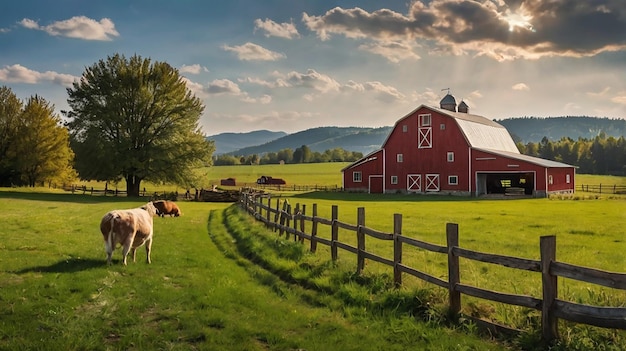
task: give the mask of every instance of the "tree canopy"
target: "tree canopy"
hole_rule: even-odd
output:
[[[128,196],[139,196],[141,180],[159,183],[169,182],[183,186],[194,186],[194,169],[210,164],[214,144],[206,140],[200,129],[198,122],[204,108],[200,100],[193,95],[176,69],[163,62],[152,61],[136,55],[129,58],[116,54],[87,67],[80,80],[67,89],[70,111],[66,112],[68,119],[67,125],[71,133],[71,144],[76,154],[75,166],[81,178],[86,180],[115,181],[125,177]]]
[[[76,175],[72,165],[74,154],[70,148],[68,130],[62,126],[60,118],[54,112],[54,107],[44,99],[36,95],[30,97],[24,105],[9,88],[0,87],[0,185],[24,185],[33,186],[45,183],[62,183],[72,180]]]

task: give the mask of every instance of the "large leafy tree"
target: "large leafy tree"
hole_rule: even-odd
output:
[[[11,145],[9,155],[15,156],[15,168],[20,175],[22,183],[32,187],[46,181],[51,182],[67,180],[75,176],[72,166],[74,155],[69,145],[69,132],[61,123],[61,118],[54,113],[54,107],[41,97],[32,95],[27,101],[21,114],[13,144]]]
[[[19,119],[23,106],[21,102],[9,87],[3,86],[0,89],[0,185],[4,186],[8,186],[16,182],[16,177],[19,177],[15,168],[15,157],[10,157],[10,149],[14,142],[18,127]]]
[[[72,163],[74,155],[69,145],[69,132],[61,123],[61,119],[54,112],[54,107],[41,97],[37,96],[32,96],[23,104],[8,87],[0,87],[0,185],[24,185],[33,186],[45,183],[64,183],[75,179],[76,173],[72,167]]]
[[[194,186],[194,169],[210,163],[214,147],[213,143],[206,140],[199,127],[198,122],[204,107],[200,100],[193,95],[176,69],[163,62],[152,62],[137,55],[127,58],[122,55],[114,55],[87,67],[80,80],[73,83],[72,87],[67,89],[71,111],[66,112],[76,159],[75,167],[83,180],[117,181],[122,178],[126,180],[128,196],[139,196],[141,181],[145,180],[158,183],[165,182],[188,186]]]

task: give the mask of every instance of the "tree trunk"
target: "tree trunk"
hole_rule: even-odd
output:
[[[126,177],[127,191],[127,196],[130,197],[139,197],[140,193],[139,191],[140,187],[141,179],[133,175],[129,175]]]

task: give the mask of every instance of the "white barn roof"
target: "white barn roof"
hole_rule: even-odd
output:
[[[454,118],[457,124],[471,147],[476,148],[503,151],[519,154],[518,149],[506,128],[499,124],[491,120],[481,116],[466,113],[454,112],[439,108],[429,107],[440,113]]]

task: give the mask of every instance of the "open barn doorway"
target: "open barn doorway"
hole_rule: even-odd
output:
[[[498,173],[477,173],[477,190],[476,192],[477,196],[493,194],[498,195],[534,195],[535,191],[535,172]]]

